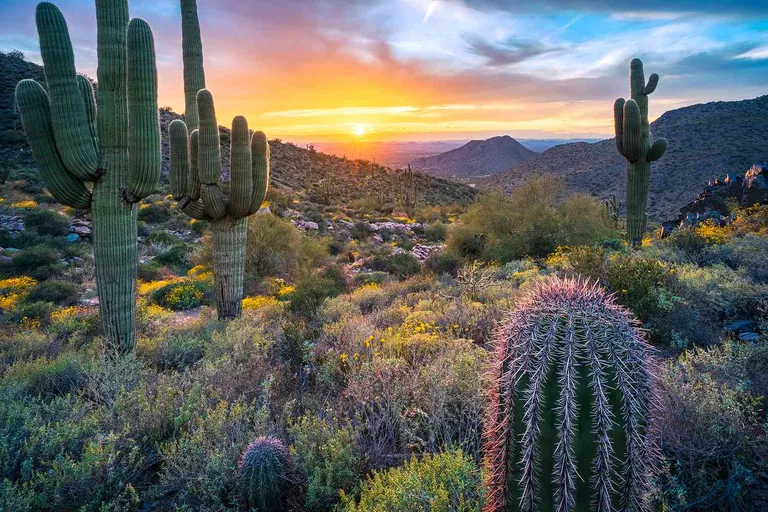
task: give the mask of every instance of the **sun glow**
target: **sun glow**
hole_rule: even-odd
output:
[[[353,134],[357,137],[362,137],[366,134],[368,127],[367,125],[363,124],[355,124],[357,125],[353,125],[352,130]]]

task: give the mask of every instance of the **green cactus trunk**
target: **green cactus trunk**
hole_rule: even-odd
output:
[[[627,220],[626,224],[627,236],[627,241],[636,246],[641,244],[647,225],[647,206],[650,175],[650,162],[644,161],[639,161],[634,163],[630,162],[626,164],[627,187],[626,204]]]
[[[218,316],[221,320],[228,320],[240,317],[242,312],[243,284],[247,234],[247,217],[237,219],[227,216],[223,218],[212,222],[213,262],[214,283]]]
[[[76,208],[91,209],[97,285],[102,323],[108,349],[115,353],[128,353],[134,348],[137,253],[136,203],[155,189],[161,168],[159,125],[157,111],[157,82],[153,37],[148,25],[140,19],[129,20],[127,0],[96,0],[99,95],[95,102],[90,81],[76,74],[72,47],[66,23],[60,11],[52,4],[45,2],[38,5],[36,17],[45,72],[51,96],[33,80],[23,80],[17,85],[16,96],[36,163],[51,194],[62,203]],[[85,186],[85,181],[93,181],[92,192]]]
[[[627,312],[614,304],[601,289],[577,281],[553,279],[530,292],[497,333],[495,361],[489,374],[489,408],[484,427],[484,447],[488,467],[485,512],[528,511],[564,511],[605,512],[643,509],[651,456],[648,427],[650,413],[652,377],[648,357],[649,349]]]

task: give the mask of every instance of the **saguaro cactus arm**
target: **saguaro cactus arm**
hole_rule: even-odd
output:
[[[252,156],[249,144],[249,134],[247,121],[243,116],[238,116],[233,119],[231,136],[230,163],[231,189],[228,210],[230,215],[234,218],[242,218],[248,215],[253,198],[253,183]]]
[[[206,88],[203,61],[203,54],[196,0],[181,0],[183,64],[185,100],[186,100],[185,121],[191,132],[198,128],[199,124],[197,101],[197,92]]]
[[[197,183],[197,169],[195,156],[197,152],[197,131],[193,132],[193,137],[188,137],[186,124],[180,120],[173,120],[169,127],[170,151],[170,182],[171,192],[179,207],[184,213],[197,220],[207,220],[211,219],[206,213],[202,203],[199,198],[190,197],[190,183]],[[188,143],[191,139],[195,143],[191,151]]]
[[[16,96],[23,123],[34,158],[46,186],[52,195],[63,204],[78,209],[89,209],[91,202],[91,194],[82,181],[68,172],[61,160],[55,143],[50,115],[50,108],[48,96],[42,86],[33,80],[22,80],[16,87]]]
[[[41,54],[50,96],[51,122],[56,143],[64,166],[75,176],[83,180],[95,180],[98,176],[98,157],[92,136],[76,73],[72,46],[66,22],[62,14],[56,6],[46,1],[37,5],[36,20],[40,41]]]
[[[128,60],[127,64],[128,74],[128,89],[127,99],[129,118],[128,142],[129,154],[126,179],[127,183],[122,197],[129,203],[135,203],[153,192],[160,177],[162,159],[161,155],[157,92],[157,77],[153,36],[148,24],[140,19],[132,19],[128,26],[127,38]]]
[[[258,131],[253,134],[251,141],[253,184],[253,193],[248,215],[250,215],[258,211],[265,199],[269,184],[270,174],[270,147],[264,132]]]
[[[197,156],[202,187],[201,192],[202,201],[208,215],[214,219],[222,219],[227,213],[227,206],[225,202],[223,192],[220,186],[221,168],[220,139],[213,98],[208,90],[203,89],[197,93],[198,112],[200,121],[198,151]]]

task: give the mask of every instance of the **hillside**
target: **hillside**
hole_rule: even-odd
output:
[[[271,140],[271,169],[273,186],[287,187],[296,191],[309,190],[330,174],[336,182],[336,192],[340,200],[349,200],[376,195],[381,191],[384,196],[393,199],[398,185],[399,171],[363,160],[351,160],[321,153],[277,140]],[[0,137],[0,157],[27,165],[33,164],[18,115],[15,111],[13,96],[16,83],[25,78],[43,79],[41,66],[0,52]],[[472,188],[439,178],[417,174],[415,178],[419,188],[421,201],[427,204],[464,203],[472,200],[477,194]],[[168,126],[172,120],[182,116],[168,110],[160,110],[163,159],[163,180],[166,184],[169,158]],[[223,165],[225,174],[228,174],[229,156],[229,129],[221,127]],[[222,118],[219,122],[228,122]]]
[[[536,153],[528,149],[510,136],[499,136],[484,140],[474,140],[456,149],[430,157],[417,158],[411,162],[413,169],[437,176],[462,178],[482,176],[497,173],[514,165],[535,157]]]
[[[653,136],[667,138],[670,146],[663,158],[652,166],[649,203],[649,215],[656,220],[676,217],[679,206],[686,203],[695,192],[701,189],[711,180],[727,173],[741,173],[756,163],[768,160],[768,95],[749,100],[700,104],[667,112],[651,124]],[[485,188],[500,188],[509,192],[534,174],[554,175],[565,182],[569,191],[583,192],[605,198],[614,193],[621,197],[625,194],[624,159],[617,153],[613,139],[592,143],[580,142],[555,146],[532,159],[518,164],[508,170],[479,181],[478,185]]]

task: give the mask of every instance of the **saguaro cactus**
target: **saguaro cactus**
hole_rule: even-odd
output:
[[[157,79],[153,36],[149,26],[141,19],[129,20],[127,0],[96,0],[97,27],[98,101],[88,78],[76,74],[72,45],[65,20],[58,8],[46,1],[37,6],[36,19],[48,91],[33,80],[23,80],[16,87],[16,98],[35,161],[48,190],[61,203],[77,209],[90,209],[92,213],[96,276],[102,323],[108,345],[122,354],[133,349],[135,342],[135,308],[137,253],[136,203],[155,189],[161,170],[160,139],[157,105]]]
[[[269,146],[264,132],[255,132],[251,138],[246,119],[240,115],[233,119],[230,152],[230,182],[223,182],[219,133],[212,94],[205,88],[202,47],[196,0],[181,0],[183,60],[186,102],[185,121],[175,120],[169,126],[171,154],[171,192],[179,204],[179,208],[192,218],[211,221],[212,227],[214,285],[219,319],[231,319],[239,317],[242,311],[243,283],[247,234],[247,217],[258,211],[265,198],[269,182]]]
[[[407,216],[411,219],[415,218],[415,210],[418,198],[418,186],[414,178],[414,175],[409,164],[400,177],[399,186],[400,198],[406,210]]]
[[[619,153],[627,159],[627,197],[626,201],[627,219],[627,240],[634,245],[639,245],[646,229],[647,217],[646,213],[650,172],[650,163],[661,158],[668,147],[666,139],[652,139],[648,117],[648,96],[655,91],[660,77],[653,73],[646,84],[642,62],[638,59],[632,59],[630,66],[630,78],[631,98],[626,101],[622,98],[617,99],[614,105],[614,112],[616,143]]]
[[[495,353],[490,373],[489,408],[484,427],[484,446],[487,468],[487,487],[486,512],[517,511],[626,511],[643,509],[653,451],[650,441],[649,426],[653,386],[648,347],[642,333],[627,311],[614,303],[601,288],[579,281],[554,278],[532,289],[497,332]]]
[[[604,220],[612,225],[614,229],[618,229],[621,205],[621,201],[618,201],[615,194],[611,194],[609,199],[602,201],[602,213]]]

